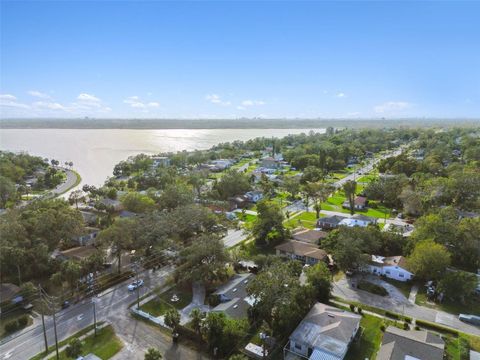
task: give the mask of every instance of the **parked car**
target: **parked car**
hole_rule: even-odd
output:
[[[128,284],[128,289],[129,291],[133,291],[140,287],[144,285],[144,281],[141,279],[133,281],[129,286]]]
[[[478,316],[467,314],[459,314],[459,320],[463,321],[464,322],[479,326],[480,326],[480,316]]]
[[[69,307],[70,306],[70,302],[68,301],[64,301],[62,304],[62,309],[65,309]]]

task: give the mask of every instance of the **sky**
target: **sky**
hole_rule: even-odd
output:
[[[441,118],[480,118],[480,2],[358,1],[349,2],[251,1],[184,2],[142,1],[0,1],[0,117],[113,118],[380,118],[429,117]]]

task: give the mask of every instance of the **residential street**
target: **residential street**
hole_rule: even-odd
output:
[[[128,310],[129,305],[136,300],[136,292],[128,291],[127,286],[132,280],[127,280],[97,297],[96,309],[97,321],[109,321],[113,326],[117,334],[125,343],[125,349],[117,355],[115,359],[143,359],[143,351],[149,347],[156,346],[166,353],[165,359],[200,359],[205,358],[193,350],[183,345],[173,345],[170,338],[158,329],[142,321],[138,321],[131,316]],[[38,326],[33,327],[21,335],[0,346],[1,359],[17,359],[21,360],[28,359],[44,350],[44,343],[43,330],[40,322]],[[58,339],[60,341],[71,336],[80,330],[93,323],[93,306],[90,298],[58,313],[56,318]],[[149,271],[142,276],[146,284],[140,289],[140,297],[149,292],[154,288],[163,284],[167,278],[173,271],[173,267],[166,267],[155,272]],[[45,316],[47,332],[48,346],[54,345],[54,339],[53,318]]]
[[[127,286],[132,280],[128,280],[98,295],[96,306],[97,321],[107,321],[111,323],[118,335],[125,343],[125,348],[114,358],[119,359],[143,359],[143,351],[149,347],[155,346],[165,352],[165,359],[202,359],[206,356],[183,345],[173,345],[170,337],[164,334],[157,328],[142,321],[138,321],[130,315],[128,308],[136,299],[136,292],[127,291]],[[28,359],[44,350],[44,343],[43,328],[40,321],[36,321],[36,325],[29,328],[20,335],[0,345],[0,359],[17,359],[21,360]],[[59,341],[67,338],[93,323],[93,306],[89,298],[57,313],[56,317],[57,331]],[[173,267],[166,267],[154,272],[150,270],[140,277],[145,280],[145,285],[140,288],[140,297],[156,288],[163,285],[168,277],[174,271]],[[230,230],[224,240],[226,247],[231,247],[246,239],[242,230]],[[55,341],[52,316],[45,316],[47,339],[49,346],[54,345]]]
[[[334,283],[333,290],[333,295],[343,299],[360,302],[364,304],[406,315],[414,318],[442,324],[456,329],[465,332],[480,336],[480,328],[468,324],[460,321],[457,316],[433,309],[413,304],[398,291],[392,292],[392,285],[385,286],[389,292],[389,296],[382,297],[365,291],[359,290],[351,286],[352,282],[356,284],[357,280],[356,276],[351,278],[344,278]],[[370,276],[373,282],[385,284],[379,277]]]

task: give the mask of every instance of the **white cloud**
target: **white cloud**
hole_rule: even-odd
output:
[[[26,92],[31,96],[43,99],[51,99],[50,95],[43,93],[39,91],[34,90],[30,90],[30,91]]]
[[[398,112],[412,107],[412,104],[402,101],[391,101],[375,106],[374,107],[374,112],[380,114]]]
[[[206,100],[214,104],[217,104],[223,106],[227,106],[231,105],[231,102],[229,101],[222,101],[219,95],[215,94],[207,94],[205,97]]]
[[[82,93],[78,95],[77,100],[79,101],[91,103],[100,103],[101,101],[99,98],[91,94],[86,93]]]
[[[17,97],[13,95],[9,94],[0,94],[0,107],[18,108],[21,109],[28,109],[30,106],[26,104],[20,103],[17,101]]]
[[[239,110],[244,110],[247,108],[243,106],[238,105],[240,106],[235,107]]]
[[[68,111],[69,109],[63,105],[57,102],[51,102],[37,101],[32,104],[34,108],[41,109],[53,110],[57,110]]]
[[[241,102],[241,105],[245,107],[254,106],[258,106],[265,105],[265,102],[261,100],[245,100]]]
[[[132,96],[123,100],[124,103],[132,107],[133,108],[139,109],[156,108],[160,107],[160,104],[157,102],[150,102],[146,103],[141,100],[138,96]]]
[[[0,100],[12,101],[16,101],[17,99],[14,95],[8,94],[0,94]]]
[[[341,92],[337,93],[335,96],[338,98],[343,98],[348,96],[344,93],[342,92]]]

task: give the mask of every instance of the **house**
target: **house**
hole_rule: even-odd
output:
[[[289,240],[275,247],[277,256],[285,256],[292,259],[301,261],[306,264],[311,265],[318,263],[320,261],[328,262],[330,261],[327,253],[323,250],[314,245],[298,241],[293,240]]]
[[[77,243],[79,246],[83,246],[92,245],[94,244],[95,239],[100,231],[100,229],[92,227],[85,227],[84,232],[79,236],[73,238],[73,241]]]
[[[171,165],[171,162],[170,158],[163,156],[153,156],[152,158],[153,162],[152,166],[153,168],[162,167],[167,167]]]
[[[261,167],[269,169],[277,169],[281,167],[281,162],[273,157],[269,156],[262,158],[260,164]]]
[[[239,195],[234,197],[229,198],[230,210],[241,209],[246,207],[247,206],[249,201],[247,197],[243,195]]]
[[[316,303],[310,311],[290,336],[289,341],[284,348],[284,359],[306,359],[315,360],[319,359],[334,360],[340,360],[344,359],[350,345],[355,338],[360,326],[361,315],[349,312],[321,303]]]
[[[338,224],[338,226],[359,227],[367,227],[368,225],[375,224],[377,223],[377,219],[360,214],[356,214],[352,216],[352,217],[341,220]]]
[[[231,317],[239,319],[247,317],[249,307],[253,304],[253,300],[247,293],[246,288],[249,282],[253,279],[254,275],[251,273],[246,273],[244,274],[238,274],[232,277],[229,281],[214,292],[213,294],[218,296],[220,303],[211,310],[215,312],[222,312]]]
[[[354,209],[357,210],[362,210],[366,209],[368,202],[367,198],[363,196],[356,196],[354,200]],[[345,208],[350,209],[350,204],[348,200],[347,199],[344,203],[343,201],[342,207]]]
[[[400,281],[406,281],[411,280],[415,275],[407,270],[408,269],[406,258],[402,256],[397,256],[387,257],[372,255],[371,260],[367,266],[367,271],[373,274],[386,276],[388,278]]]
[[[96,224],[98,218],[96,214],[92,212],[86,211],[80,211],[80,212],[85,223],[92,225]]]
[[[215,171],[217,172],[222,171],[230,167],[234,164],[234,161],[230,159],[217,159],[219,160],[214,160],[210,161],[210,165],[209,168],[211,171]]]
[[[332,216],[326,217],[322,217],[317,220],[317,227],[323,229],[332,229],[337,228],[339,224],[342,220],[346,219],[346,217],[342,216],[334,215]]]
[[[4,304],[9,303],[13,300],[19,295],[21,291],[20,287],[14,284],[10,283],[0,283],[0,303]]]
[[[61,251],[56,255],[56,259],[61,260],[73,260],[80,261],[89,257],[94,254],[98,252],[98,249],[93,246],[79,246],[81,247],[77,247],[71,248],[67,250]]]
[[[404,237],[408,237],[413,233],[414,227],[413,225],[409,224],[402,225],[390,223],[386,223],[382,230],[384,232],[390,232],[398,234],[403,236]]]
[[[257,190],[258,191],[250,191],[246,193],[245,192],[245,196],[248,200],[249,201],[253,203],[257,203],[259,201],[263,198],[263,194],[262,192]]]
[[[301,229],[296,231],[295,231],[292,236],[294,240],[306,243],[318,245],[322,239],[326,238],[328,234],[328,233],[324,232],[324,231],[305,229]]]
[[[104,205],[105,207],[109,208],[113,208],[114,211],[119,211],[123,210],[123,206],[121,202],[119,200],[107,198],[104,198],[100,200],[100,203]]]
[[[385,331],[381,345],[376,358],[378,360],[402,360],[406,359],[417,360],[442,360],[445,346],[445,342],[440,336],[427,331],[420,331],[414,330],[406,331],[390,325]]]

